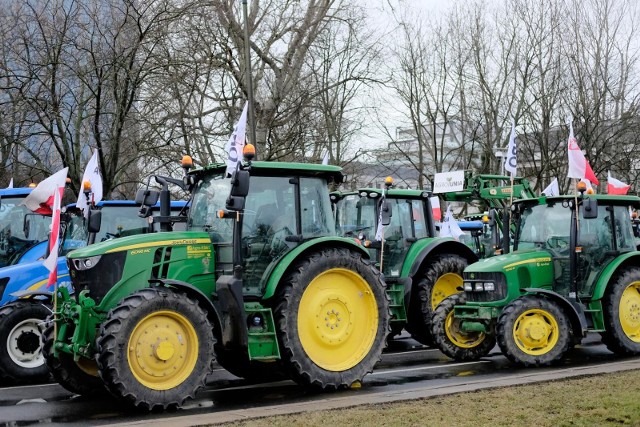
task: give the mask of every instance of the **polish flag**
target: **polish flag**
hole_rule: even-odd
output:
[[[430,202],[434,221],[441,221],[442,219],[442,214],[440,204],[439,197],[435,196],[431,197],[430,198]]]
[[[49,240],[49,254],[43,264],[49,271],[47,286],[50,287],[57,283],[57,271],[58,257],[60,238],[60,222],[61,202],[62,194],[64,190],[64,185],[54,192],[54,200],[52,210],[52,225]]]
[[[40,182],[25,199],[21,204],[24,205],[31,211],[44,215],[50,215],[53,213],[54,195],[56,188],[61,194],[61,198],[65,186],[68,169],[67,167]]]
[[[81,187],[84,188],[85,183],[89,182],[91,190],[91,198],[90,203],[92,204],[97,203],[102,200],[103,195],[102,180],[99,169],[98,155],[98,151],[95,150],[87,165],[82,178]],[[89,204],[87,200],[87,196],[81,190],[75,207],[85,210],[84,211],[85,217],[88,217],[89,211]]]
[[[569,122],[570,130],[570,134],[568,140],[568,161],[569,159],[568,177],[571,178],[586,179],[599,186],[599,182],[592,169],[578,145],[576,138],[575,139],[572,125]]]
[[[620,195],[626,195],[631,186],[617,179],[613,178],[608,171],[607,190],[607,194]]]

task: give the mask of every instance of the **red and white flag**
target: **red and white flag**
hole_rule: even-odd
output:
[[[460,228],[457,222],[453,216],[450,205],[449,205],[446,212],[445,216],[445,220],[441,223],[440,228],[440,237],[453,237],[454,239],[459,241],[460,236],[464,234],[464,233]]]
[[[626,195],[631,186],[611,176],[610,172],[608,172],[607,189],[607,194],[620,195]]]
[[[54,197],[51,232],[49,238],[49,254],[43,264],[49,271],[47,286],[50,287],[57,283],[57,268],[60,237],[60,222],[61,202],[62,194],[64,190],[64,185],[58,189],[60,190],[54,192]]]
[[[22,204],[32,211],[44,215],[49,215],[53,213],[54,195],[55,190],[58,189],[62,195],[65,186],[68,169],[67,167],[40,182],[25,199]]]
[[[434,221],[441,221],[442,219],[442,214],[440,204],[439,197],[435,196],[431,197],[430,198],[430,202]]]
[[[89,182],[91,187],[91,203],[97,203],[102,200],[103,195],[102,180],[99,169],[98,156],[98,151],[95,150],[84,171],[81,184],[81,189],[76,205],[75,206],[84,210],[85,217],[88,217],[89,212],[87,198],[82,190],[84,187],[85,182]]]
[[[586,179],[598,186],[599,182],[587,160],[579,147],[576,139],[574,136],[573,128],[571,123],[569,123],[570,133],[568,140],[568,158],[569,162],[568,175],[569,178]]]

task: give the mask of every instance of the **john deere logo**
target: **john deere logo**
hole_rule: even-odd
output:
[[[470,276],[471,279],[475,279],[475,274],[471,273]]]

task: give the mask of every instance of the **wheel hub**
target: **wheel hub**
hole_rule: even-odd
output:
[[[162,361],[166,361],[172,358],[175,353],[175,349],[172,343],[165,341],[161,341],[154,346],[154,351],[155,357]]]
[[[362,277],[347,269],[335,268],[322,273],[312,280],[305,290],[299,304],[297,318],[298,333],[303,349],[311,360],[321,368],[331,371],[341,371],[352,368],[368,354],[376,336],[378,324],[378,314],[376,301],[370,287]]]
[[[17,324],[9,333],[8,338],[6,343],[9,356],[13,362],[22,367],[27,368],[36,368],[44,364],[44,360],[40,343],[41,335],[38,325],[41,319],[27,319]]]
[[[463,278],[459,274],[453,273],[445,273],[439,277],[434,284],[431,296],[431,300],[432,310],[435,310],[440,303],[446,298],[462,291]]]
[[[21,351],[24,354],[33,354],[38,350],[40,341],[40,336],[33,332],[29,330],[21,333],[16,340],[17,346],[17,350]]]
[[[193,325],[183,316],[177,312],[167,311],[160,311],[151,314],[139,321],[129,337],[128,363],[133,374],[143,385],[155,390],[166,390],[179,385],[190,375],[197,361],[198,353],[198,339]]]
[[[631,339],[636,342],[640,342],[640,282],[632,282],[623,292],[620,302],[620,307],[619,312],[621,325],[625,334]]]
[[[516,343],[521,350],[528,354],[535,355],[541,355],[546,353],[552,349],[556,344],[558,339],[558,326],[556,321],[550,314],[543,310],[539,309],[531,309],[521,314],[515,323],[513,333]]]

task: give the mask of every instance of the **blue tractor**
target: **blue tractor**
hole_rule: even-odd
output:
[[[22,204],[24,200],[31,192],[32,188],[12,188],[8,189],[0,189],[0,268],[16,264],[35,261],[46,252],[46,244],[52,217],[35,213]]]

